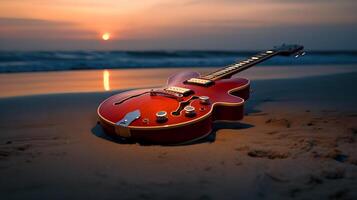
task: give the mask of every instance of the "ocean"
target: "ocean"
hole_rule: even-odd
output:
[[[32,72],[41,71],[54,71],[100,69],[116,69],[139,68],[164,68],[187,67],[215,67],[224,66],[243,59],[258,53],[253,51],[32,51],[28,52],[22,51],[0,51],[0,73]],[[303,58],[275,57],[265,62],[258,65],[262,67],[267,66],[282,66],[305,65],[342,65],[357,64],[357,51],[330,51],[326,52],[320,51],[307,52]]]

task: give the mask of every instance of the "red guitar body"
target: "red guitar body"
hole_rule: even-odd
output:
[[[101,103],[97,110],[101,125],[108,134],[117,135],[135,140],[136,141],[157,144],[177,144],[190,142],[207,136],[212,130],[212,123],[217,120],[242,120],[244,113],[244,103],[249,97],[249,80],[241,78],[223,79],[216,81],[211,86],[203,86],[183,83],[190,78],[199,77],[199,74],[195,72],[186,72],[180,73],[169,78],[167,84],[163,89],[172,86],[184,88],[192,90],[192,94],[187,96],[183,96],[180,100],[162,95],[151,95],[149,89],[127,91],[113,96]],[[127,114],[136,110],[140,111],[140,115],[127,126],[118,125],[118,121],[123,120]],[[187,116],[182,108],[188,105],[195,107],[194,115]],[[155,114],[159,111],[166,111],[167,115],[165,121],[158,121]],[[203,96],[209,97],[209,103],[202,103],[198,97]]]

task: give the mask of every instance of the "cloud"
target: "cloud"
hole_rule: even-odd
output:
[[[53,21],[40,19],[18,18],[0,18],[0,38],[5,39],[22,38],[33,39],[37,38],[41,39],[42,38],[46,39],[53,38],[86,38],[95,34],[91,31],[83,30],[78,24],[70,22],[62,21]]]
[[[74,24],[69,22],[56,21],[52,21],[40,19],[20,18],[0,18],[0,26],[13,27],[52,27],[56,26],[67,27],[74,26]]]

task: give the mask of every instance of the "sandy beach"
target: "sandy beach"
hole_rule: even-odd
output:
[[[246,106],[246,116],[242,121],[233,123],[223,122],[216,123],[214,133],[195,144],[180,146],[147,146],[119,143],[106,136],[97,123],[96,108],[100,102],[111,95],[130,88],[146,87],[164,84],[166,76],[181,69],[163,70],[148,70],[144,73],[133,70],[114,72],[109,75],[117,82],[110,85],[110,91],[103,91],[103,71],[74,72],[68,77],[69,72],[52,72],[44,75],[50,80],[41,83],[41,73],[25,74],[1,74],[0,109],[0,199],[208,199],[357,199],[357,193],[357,94],[357,74],[353,68],[345,69],[333,67],[321,74],[320,69],[315,72],[299,69],[301,74],[288,71],[284,76],[266,77],[270,74],[258,67],[241,74],[252,79],[252,95]],[[38,84],[26,85],[27,80],[38,80]],[[77,78],[83,81],[74,83]]]
[[[230,0],[76,0],[0,0],[0,200],[161,200],[283,200],[287,199],[310,200],[357,200],[357,0],[321,0],[317,1],[279,0],[250,1]]]

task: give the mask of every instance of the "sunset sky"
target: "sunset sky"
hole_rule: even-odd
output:
[[[249,0],[128,0],[0,0],[0,50],[7,50],[111,50],[115,49],[119,50],[178,49],[243,50],[261,49],[282,43],[303,43],[308,49],[321,50],[357,50],[357,1],[351,0]],[[110,39],[106,41],[102,40],[103,33],[110,33]]]

